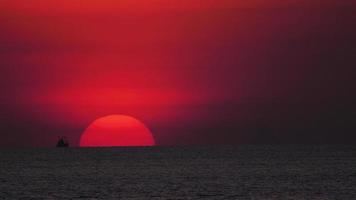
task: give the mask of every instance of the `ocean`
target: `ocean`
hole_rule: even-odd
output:
[[[356,198],[356,147],[340,145],[325,145],[317,146],[309,145],[263,146],[244,145],[240,146],[207,146],[124,148],[40,148],[0,149],[0,199],[257,199],[289,199],[293,200],[312,199],[324,200],[339,199],[351,200]]]

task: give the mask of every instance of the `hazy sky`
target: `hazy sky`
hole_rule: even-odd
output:
[[[152,131],[157,143],[162,145],[183,144],[305,143],[356,143],[356,80],[353,72],[356,65],[356,1],[316,0],[257,0],[249,1],[227,0],[135,0],[116,1],[112,0],[35,0],[31,1],[11,0],[0,0],[0,146],[53,146],[58,136],[65,135],[75,145],[86,127],[96,118],[112,114],[126,114],[141,119]]]

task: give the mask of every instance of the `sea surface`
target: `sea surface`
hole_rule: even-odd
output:
[[[111,148],[66,148],[0,149],[0,199],[257,199],[294,199],[298,200],[307,199],[327,200],[336,199],[342,199],[349,200],[356,199],[356,147],[339,145],[331,146],[310,146],[297,145],[293,146],[215,146],[193,147]]]

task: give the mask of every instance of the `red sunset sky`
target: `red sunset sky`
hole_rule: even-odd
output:
[[[109,114],[126,114],[138,118],[149,127],[159,145],[197,144],[294,143],[355,143],[356,117],[355,95],[356,83],[354,75],[356,46],[356,2],[349,0],[293,0],[255,0],[249,1],[227,0],[135,0],[85,0],[35,0],[31,1],[9,0],[0,0],[0,146],[53,146],[58,136],[63,135],[76,145],[86,127],[95,119]]]

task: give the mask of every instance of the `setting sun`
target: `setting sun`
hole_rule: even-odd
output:
[[[92,123],[89,126],[84,132],[81,137],[80,142],[80,147],[91,147],[128,146],[154,146],[155,142],[151,132],[143,123],[136,119],[132,117],[125,115],[112,115],[103,117],[96,120]]]

